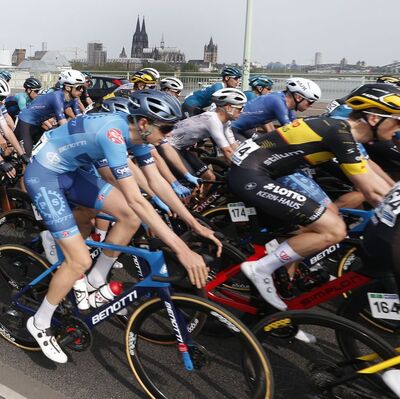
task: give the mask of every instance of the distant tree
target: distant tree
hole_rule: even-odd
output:
[[[181,64],[181,72],[198,72],[199,70],[199,66],[193,63],[183,63],[185,64]]]

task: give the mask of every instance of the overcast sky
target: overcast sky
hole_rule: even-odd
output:
[[[79,57],[83,57],[87,42],[97,40],[104,43],[109,57],[117,57],[124,45],[129,57],[132,37],[136,24],[137,16],[145,17],[150,46],[158,46],[163,33],[166,46],[180,48],[186,55],[186,59],[201,59],[203,55],[203,45],[208,43],[211,35],[218,46],[218,62],[242,62],[246,6],[246,0],[48,0],[11,0],[7,5],[2,21],[1,47],[12,50],[17,47],[27,48],[28,56],[30,44],[32,52],[41,49],[41,42],[46,42],[49,50],[69,51],[70,57],[77,48]],[[385,0],[381,2],[368,0],[253,0],[252,60],[265,64],[272,61],[291,62],[293,58],[299,64],[312,64],[315,52],[321,51],[323,63],[339,62],[345,56],[350,64],[362,59],[369,65],[384,65],[400,58],[397,29],[400,12],[400,0]]]

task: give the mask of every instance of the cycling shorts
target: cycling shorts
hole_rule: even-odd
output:
[[[86,171],[80,169],[62,174],[55,172],[44,167],[34,158],[27,167],[24,178],[25,185],[32,200],[48,228],[57,239],[67,238],[79,233],[69,202],[98,210],[102,210],[104,202],[111,191],[113,187],[100,178]]]
[[[269,175],[262,171],[248,169],[241,167],[233,166],[228,176],[228,183],[233,193],[243,200],[248,205],[256,207],[262,212],[277,218],[291,225],[300,225],[305,226],[314,222],[320,218],[326,211],[326,207],[302,192],[276,180],[272,179]]]
[[[288,187],[292,190],[296,191],[312,199],[322,205],[327,206],[332,203],[331,199],[328,196],[323,190],[315,181],[304,174],[300,172],[296,172],[296,173],[276,179],[276,181]]]
[[[40,138],[44,131],[41,126],[32,125],[19,119],[16,125],[15,134],[18,140],[21,141],[27,155],[31,156],[33,146]]]

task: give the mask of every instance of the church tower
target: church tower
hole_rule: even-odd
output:
[[[140,26],[140,22],[139,17],[138,15],[137,22],[135,32],[133,35],[132,41],[131,54],[131,58],[143,58],[143,50],[144,48],[148,48],[148,36],[146,30],[144,16],[143,19],[141,28]]]
[[[213,41],[212,36],[208,45],[204,45],[204,59],[203,57],[204,62],[209,62],[212,64],[213,64],[217,63],[218,47],[217,45],[213,43]]]

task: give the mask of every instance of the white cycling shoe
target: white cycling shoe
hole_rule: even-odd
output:
[[[400,398],[400,370],[393,369],[385,371],[382,375],[382,378],[384,382],[396,395],[396,396]]]
[[[277,293],[276,289],[274,285],[273,278],[271,274],[264,273],[261,275],[254,273],[253,266],[253,262],[244,262],[241,266],[241,270],[246,276],[255,286],[259,292],[262,297],[271,305],[277,309],[283,311],[287,309],[287,305],[283,302]]]
[[[45,356],[51,360],[58,363],[65,363],[69,360],[67,356],[61,349],[52,333],[50,328],[42,330],[36,327],[34,323],[34,318],[32,315],[27,321],[27,329],[36,340]]]

